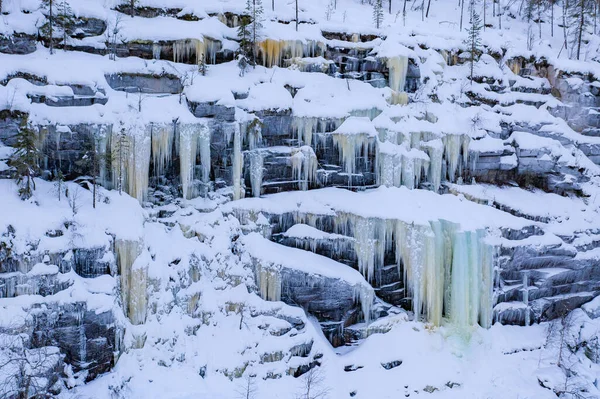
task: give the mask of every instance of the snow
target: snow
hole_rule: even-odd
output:
[[[528,44],[527,23],[517,16],[519,4],[505,4],[501,30],[489,10],[482,40],[487,52],[504,55],[500,61],[485,53],[475,65],[475,74],[486,81],[464,87],[467,65],[451,65],[453,56],[465,50],[465,29],[458,31],[459,8],[452,2],[434,2],[427,19],[411,7],[404,19],[401,2],[393,2],[379,30],[372,27],[371,7],[358,1],[342,0],[325,21],[326,1],[300,1],[300,25],[296,32],[294,2],[265,2],[265,26],[259,58],[273,68],[255,67],[241,78],[235,62],[213,65],[216,47],[237,51],[236,29],[224,25],[223,12],[243,13],[244,0],[138,0],[138,7],[177,8],[200,19],[193,21],[161,16],[155,18],[123,17],[120,41],[163,42],[179,50],[175,62],[190,49],[204,49],[209,63],[207,75],[190,77],[198,67],[174,62],[127,57],[112,61],[104,56],[61,50],[52,56],[40,45],[32,55],[0,55],[0,81],[23,71],[48,81],[40,87],[17,77],[0,86],[0,108],[29,112],[32,123],[57,126],[63,134],[73,134],[69,126],[89,122],[115,127],[122,123],[133,132],[128,138],[139,150],[128,163],[127,195],[99,188],[101,200],[93,210],[90,192],[68,182],[70,194],[80,190],[79,211],[74,215],[66,198],[58,201],[52,184],[38,179],[34,199],[21,202],[12,181],[0,180],[0,233],[15,228],[12,251],[37,255],[60,252],[72,257],[72,248],[105,248],[107,262],[122,266],[121,276],[78,277],[75,272],[61,273],[55,264],[37,263],[22,273],[30,277],[54,276],[70,286],[55,295],[26,295],[0,300],[0,325],[7,326],[29,306],[86,301],[88,311],[117,313],[117,325],[125,330],[122,355],[111,372],[61,395],[107,399],[123,384],[123,397],[233,398],[238,384],[235,372],[258,373],[260,399],[294,397],[300,382],[285,372],[319,356],[332,397],[385,398],[423,395],[426,387],[436,388],[432,398],[556,397],[546,386],[560,387],[565,373],[549,360],[557,351],[546,343],[548,325],[475,327],[465,309],[479,307],[487,320],[493,304],[467,299],[467,293],[485,302],[492,277],[484,275],[489,259],[468,260],[466,253],[481,255],[490,243],[508,247],[552,245],[575,255],[574,246],[589,243],[600,222],[597,202],[598,168],[576,148],[582,144],[600,145],[600,138],[584,136],[547,111],[562,104],[544,91],[563,72],[571,86],[583,89],[587,83],[569,72],[600,77],[594,37],[590,37],[583,61],[565,59],[560,33],[549,38],[549,23],[542,24],[544,37]],[[456,281],[451,287],[454,316],[420,323],[419,315],[439,313],[440,271],[414,266],[405,278],[418,310],[414,321],[403,313],[382,318],[369,326],[372,335],[339,356],[324,338],[319,325],[301,310],[278,302],[266,302],[254,293],[255,278],[247,264],[249,255],[270,264],[346,280],[369,291],[368,280],[377,254],[375,231],[392,220],[406,231],[403,259],[408,264],[422,246],[429,256],[438,223],[458,224],[453,233]],[[195,198],[193,180],[209,183],[211,155],[228,157],[235,201],[243,197],[244,157],[252,163],[252,193],[261,196],[263,164],[262,149],[248,142],[239,125],[231,135],[233,154],[211,154],[207,122],[194,117],[186,101],[235,108],[240,124],[249,118],[242,110],[291,112],[300,147],[263,149],[288,154],[300,190],[312,188],[316,178],[316,148],[321,135],[334,135],[345,173],[354,174],[356,156],[376,157],[379,189],[357,192],[333,188],[270,195],[231,202],[217,191],[208,198]],[[503,170],[517,167],[521,150],[541,154],[537,159],[583,170],[585,199],[532,190],[477,184],[450,184],[481,153],[501,154]],[[269,232],[268,216],[290,213],[298,222],[281,235],[294,239],[347,239],[363,251],[358,271],[319,255],[275,244],[253,231]],[[324,57],[326,46],[367,52],[372,60],[390,67],[389,88],[373,87],[368,82],[304,72],[306,64],[330,64]],[[186,76],[183,96],[159,94],[132,95],[110,89],[105,75],[120,73]],[[183,198],[162,207],[146,204],[150,162],[160,171],[171,165],[174,150],[179,155]],[[4,0],[0,34],[22,33],[35,36],[43,16],[37,0]],[[61,108],[31,103],[29,96],[72,97],[72,84],[84,84],[109,100],[106,105]],[[74,14],[115,22],[117,1],[71,0]],[[309,215],[327,215],[361,226],[355,238],[310,227]],[[544,59],[553,67],[548,78],[517,76],[515,57]],[[597,328],[598,297],[574,313],[585,337],[592,337]],[[597,395],[598,367],[577,352],[577,374],[587,382],[591,395]],[[519,229],[534,225],[545,232],[519,241],[497,237],[500,229]],[[420,67],[420,92],[404,95],[408,62]],[[597,248],[576,253],[575,260],[590,265],[600,257]],[[290,348],[310,342],[314,345],[308,357],[290,356]],[[71,42],[104,50],[104,35]],[[183,140],[170,146],[173,120],[179,120]],[[0,146],[0,172],[8,172],[9,147]],[[495,311],[528,306],[520,301],[496,304]],[[472,93],[492,105],[470,106],[466,92]],[[569,269],[547,268],[538,270],[550,278]],[[332,32],[348,33],[352,41],[325,38]],[[385,371],[381,363],[402,360],[400,367]],[[433,185],[433,192],[416,189],[421,179]],[[520,131],[522,125],[541,126],[537,134]],[[114,292],[124,287],[122,310],[116,302]],[[260,362],[279,353],[284,353],[282,361]],[[59,229],[66,235],[52,238],[45,233]],[[353,372],[342,371],[349,364],[364,366]],[[156,221],[160,209],[174,214]],[[504,126],[510,126],[512,135],[504,141]],[[289,320],[300,320],[304,327],[298,330]],[[436,194],[448,185],[452,194]],[[73,220],[78,231],[63,226]],[[570,245],[562,239],[578,235]],[[112,245],[120,247],[112,260]],[[510,215],[509,211],[540,222]],[[555,24],[561,23],[557,6]]]

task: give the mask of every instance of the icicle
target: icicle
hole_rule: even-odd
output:
[[[204,41],[197,39],[185,39],[181,40],[178,40],[173,43],[173,61],[177,63],[191,63],[192,61],[199,65],[201,61],[206,61],[206,52],[207,50]]]
[[[319,122],[317,118],[309,117],[294,117],[292,122],[292,126],[293,130],[297,133],[297,137],[298,141],[301,145],[305,145],[312,146],[312,137],[315,130]]]
[[[406,77],[408,69],[408,57],[404,56],[398,56],[396,57],[392,57],[388,59],[387,64],[389,71],[389,87],[393,90],[397,92],[404,92]]]
[[[354,294],[355,302],[360,302],[361,310],[363,314],[364,320],[367,325],[370,324],[371,319],[372,315],[372,307],[374,300],[375,296],[374,291],[372,287],[364,284],[359,284],[354,287]]]
[[[446,162],[448,178],[450,182],[454,182],[457,177],[457,174],[462,145],[462,140],[460,135],[446,135],[443,139],[444,147],[444,151]]]
[[[281,280],[279,271],[273,268],[262,266],[264,265],[256,264],[256,278],[261,298],[268,301],[281,301]]]
[[[436,192],[439,190],[441,184],[442,174],[442,163],[444,148],[441,140],[435,140],[424,143],[424,147],[430,159],[429,166],[428,180],[432,186],[432,190]]]
[[[352,134],[334,133],[332,135],[334,146],[338,149],[340,161],[344,168],[345,173],[349,174],[349,185],[351,185],[352,177],[355,173],[356,167],[356,158],[362,155],[366,157],[373,151],[372,146],[373,148],[371,137],[367,134]]]
[[[306,191],[311,183],[316,180],[316,174],[318,162],[315,152],[310,146],[306,145],[299,148],[292,149],[291,159],[293,179],[298,181],[300,191],[301,190]]]
[[[196,162],[196,154],[198,133],[196,129],[192,129],[192,125],[184,125],[179,128],[180,134],[179,139],[180,149],[179,147],[180,165],[180,175],[182,188],[183,198],[188,199],[193,198],[193,187],[194,173]]]
[[[243,197],[243,192],[241,188],[241,178],[243,170],[243,154],[241,148],[241,135],[240,128],[239,124],[236,124],[235,129],[233,140],[232,168],[233,190],[233,200],[237,200]]]
[[[164,176],[165,170],[171,161],[172,153],[172,147],[174,134],[173,133],[173,126],[170,124],[157,124],[151,125],[151,131],[152,145],[151,150],[154,169],[154,173],[156,177]]]
[[[162,47],[160,44],[154,43],[153,44],[152,49],[153,59],[158,60],[159,60],[161,55]]]
[[[145,320],[146,308],[147,271],[145,267],[134,266],[141,252],[140,242],[128,240],[115,240],[115,250],[121,278],[121,292],[123,307],[132,324],[143,324]]]
[[[210,179],[211,156],[210,153],[210,132],[206,124],[200,123],[195,124],[185,124],[180,127],[179,144],[180,168],[180,175],[182,187],[183,198],[190,199],[197,197],[199,194],[194,181],[196,177],[195,174],[197,156],[199,152],[201,163],[201,182],[208,183]]]
[[[111,141],[113,154],[119,153],[116,146],[123,146],[122,152],[121,152],[123,159],[119,160],[114,155],[111,163],[113,179],[113,187],[117,187],[119,178],[119,168],[122,167],[123,182],[123,188],[127,193],[141,202],[144,200],[147,193],[149,178],[149,170],[151,154],[151,127],[137,124],[127,129],[119,144],[114,134]]]
[[[339,213],[336,219],[334,228],[339,234],[353,236],[359,270],[369,282],[374,280],[376,270],[384,266],[386,252],[394,251],[398,267],[404,278],[407,294],[412,300],[414,313],[417,319],[424,318],[435,325],[440,325],[444,314],[457,326],[469,326],[478,323],[487,329],[491,324],[493,275],[493,248],[484,242],[485,231],[481,230],[471,231],[459,231],[459,225],[441,220],[432,222],[428,225],[409,224],[403,221],[361,217],[353,214]],[[313,220],[308,223],[313,225],[317,222]]]
[[[523,272],[523,302],[525,306],[525,326],[529,326],[530,324],[529,303],[529,291],[528,274],[525,270],[525,272]]]
[[[261,193],[263,177],[264,167],[263,153],[257,150],[253,151],[248,152],[250,164],[250,177],[252,192],[253,197],[260,197]]]

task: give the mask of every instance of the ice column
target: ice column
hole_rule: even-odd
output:
[[[141,250],[141,244],[137,241],[119,239],[115,241],[115,250],[121,278],[121,292],[123,307],[132,324],[136,325],[144,323],[146,315],[147,299],[147,269],[139,257]]]
[[[389,85],[391,89],[397,92],[404,92],[404,90],[408,68],[408,57],[404,56],[398,56],[396,57],[390,57],[387,62],[387,64],[389,71]]]
[[[250,177],[252,193],[253,197],[260,197],[262,185],[264,168],[264,161],[262,152],[259,150],[249,151],[248,153],[250,164]]]

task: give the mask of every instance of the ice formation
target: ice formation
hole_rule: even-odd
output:
[[[398,93],[404,92],[404,90],[408,68],[408,57],[404,56],[397,56],[388,58],[387,63],[389,70],[389,87],[393,90]]]
[[[392,186],[397,187],[404,186],[410,189],[414,189],[418,186],[423,175],[427,176],[429,164],[429,156],[422,151],[413,148],[408,150],[402,145],[395,145],[388,142],[378,143],[377,162],[377,180],[379,185]]]
[[[264,160],[262,152],[259,150],[254,150],[247,153],[249,157],[250,165],[250,178],[252,193],[253,197],[260,197],[261,193],[263,177],[264,167]]]
[[[308,190],[309,185],[316,180],[316,174],[318,163],[317,157],[312,147],[306,145],[299,148],[292,149],[291,161],[292,167],[293,179],[298,181],[299,189],[302,190]]]
[[[147,277],[147,269],[135,264],[141,252],[141,245],[138,241],[117,239],[115,242],[115,251],[121,279],[121,295],[124,308],[132,324],[136,325],[141,324],[145,321],[147,297],[146,299]]]
[[[183,197],[187,199],[193,198],[199,195],[194,185],[197,155],[200,155],[201,169],[201,174],[200,178],[203,183],[208,183],[210,176],[210,132],[208,128],[205,124],[183,124],[179,130],[180,134],[179,141],[180,171]]]
[[[444,316],[453,324],[459,326],[468,326],[478,324],[485,328],[491,326],[492,316],[493,272],[493,247],[485,242],[485,234],[483,230],[461,231],[460,226],[443,220],[433,221],[426,225],[420,225],[395,219],[370,218],[348,213],[339,212],[333,221],[333,227],[337,234],[352,237],[360,271],[368,281],[374,282],[376,270],[385,266],[386,253],[395,253],[396,264],[404,278],[407,296],[412,299],[413,310],[417,318],[422,318],[437,326],[441,325]],[[321,220],[314,215],[295,214],[294,223],[303,223],[318,228]]]
[[[260,264],[256,264],[256,279],[261,298],[271,301],[281,301],[281,283],[280,272],[274,267],[264,266]]]
[[[444,146],[444,154],[446,161],[446,168],[448,180],[452,182],[456,181],[456,178],[461,175],[462,168],[468,166],[468,151],[470,140],[469,135],[460,135],[448,134],[442,138]],[[460,163],[461,155],[463,163]]]
[[[325,48],[323,43],[310,40],[304,43],[300,40],[282,40],[266,39],[258,44],[261,56],[262,56],[262,65],[267,67],[280,66],[285,66],[284,61],[296,58],[309,57],[314,57],[323,53]]]
[[[163,176],[167,168],[171,161],[173,147],[172,149],[174,134],[174,126],[171,124],[151,124],[151,131],[152,145],[151,149],[152,153],[152,163],[155,176]]]
[[[216,54],[220,49],[220,42],[205,37],[202,40],[198,39],[190,39],[178,40],[173,43],[173,61],[179,63],[194,63],[199,64],[203,61],[209,64],[216,64]]]
[[[525,324],[526,326],[530,325],[529,301],[529,289],[528,274],[527,272],[523,272],[523,302],[525,306]]]
[[[236,124],[233,139],[232,169],[233,189],[233,199],[236,200],[243,198],[244,193],[242,189],[241,180],[243,169],[243,155],[241,147],[242,146],[241,129],[239,124]]]
[[[112,160],[111,164],[112,178],[112,184],[115,188],[122,184],[123,190],[136,199],[143,201],[147,193],[151,154],[151,127],[139,123],[135,123],[128,127],[121,127],[121,131],[113,132],[111,139],[111,146]]]

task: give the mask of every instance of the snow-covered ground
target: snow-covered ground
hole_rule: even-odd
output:
[[[559,115],[582,107],[556,87],[586,91],[600,80],[598,36],[588,35],[580,61],[570,59],[563,47],[561,7],[555,6],[553,38],[546,10],[541,25],[521,19],[518,2],[505,2],[501,15],[486,1],[481,56],[473,66],[474,81],[469,81],[470,65],[460,60],[466,49],[468,14],[453,1],[433,0],[427,18],[417,2],[385,1],[381,28],[373,27],[372,6],[361,0],[298,0],[300,26],[295,30],[296,3],[285,0],[266,1],[259,64],[241,76],[236,61],[216,62],[217,52],[239,50],[237,29],[227,25],[227,15],[244,13],[245,0],[136,0],[136,8],[163,9],[165,14],[151,18],[120,14],[118,0],[70,0],[75,17],[105,20],[109,29],[119,23],[118,43],[149,48],[162,59],[108,56],[106,35],[67,39],[73,51],[50,51],[39,43],[30,54],[0,54],[0,111],[28,113],[29,122],[59,141],[78,135],[77,124],[97,126],[105,151],[111,152],[117,132],[126,130],[132,150],[125,162],[128,172],[122,195],[116,189],[115,180],[102,175],[95,209],[90,191],[71,181],[59,187],[38,177],[33,198],[21,202],[13,180],[0,180],[0,342],[57,308],[82,303],[93,316],[79,316],[77,366],[89,368],[95,342],[86,342],[85,319],[109,315],[109,332],[111,368],[88,383],[87,372],[75,373],[66,365],[61,373],[59,398],[305,398],[308,368],[319,374],[316,391],[329,398],[600,398],[599,332],[600,152],[600,136],[582,134]],[[38,0],[3,0],[0,18],[0,48],[12,46],[13,37],[34,37],[46,19]],[[264,158],[267,152],[289,156],[295,190],[262,196]],[[264,148],[246,130],[255,117],[288,116],[291,140]],[[368,62],[384,64],[389,76],[360,80],[328,72],[339,49],[349,66],[362,50]],[[375,297],[376,270],[396,266],[410,303],[394,307]],[[215,118],[193,115],[198,104],[231,111],[237,128],[217,130],[232,153],[206,140]],[[491,324],[498,315],[561,313],[555,303],[588,303],[565,316],[527,326]],[[177,182],[185,198],[177,198],[149,182],[160,167],[171,166],[174,152],[179,160]],[[208,185],[219,156],[232,184],[195,199],[194,174],[202,168],[200,182]],[[462,179],[467,170],[491,155],[498,158],[499,182],[509,179],[512,186],[495,186],[493,175]],[[355,269],[318,251],[319,245],[342,242],[356,254]],[[130,92],[114,83],[131,75],[151,79],[147,92]],[[340,321],[326,311],[311,312],[329,300],[354,308]],[[201,49],[209,65],[204,77],[186,60]],[[349,189],[371,158],[373,183]],[[253,198],[244,198],[244,158],[249,159]],[[418,88],[406,94],[408,65],[419,69]],[[81,268],[75,258],[84,252],[106,271]],[[0,174],[9,171],[10,148],[0,141]],[[302,289],[310,299],[304,303],[283,303],[293,289]],[[322,164],[330,142],[339,154],[339,166]],[[347,180],[347,184],[313,190],[332,174]],[[349,345],[333,348],[328,332],[340,330]],[[557,177],[541,189],[527,186],[540,175]],[[519,73],[534,60],[550,65],[531,74]],[[525,259],[518,270],[502,271],[509,257]],[[336,288],[327,298],[309,296],[322,286]],[[9,374],[17,371],[0,367],[0,396]],[[0,363],[14,355],[10,347],[0,348]],[[277,239],[293,240],[297,248],[284,247]],[[173,51],[173,61],[160,57],[161,51]],[[249,383],[257,392],[245,396]],[[394,247],[395,260],[385,258]],[[527,258],[542,259],[532,266]]]

